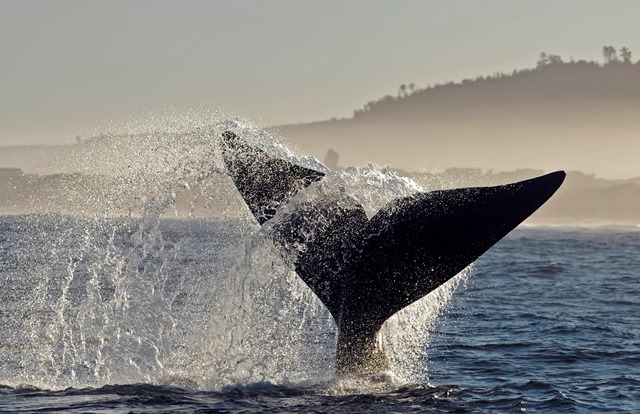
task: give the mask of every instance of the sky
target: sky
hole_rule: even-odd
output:
[[[243,117],[264,126],[348,117],[367,102],[387,94],[395,94],[400,84],[415,83],[418,87],[535,66],[541,51],[586,60],[601,60],[602,45],[625,46],[640,53],[640,3],[636,0],[611,2],[587,0],[540,1],[506,0],[464,1],[297,0],[175,1],[0,0],[0,145],[68,143],[110,121],[168,107],[204,107]]]

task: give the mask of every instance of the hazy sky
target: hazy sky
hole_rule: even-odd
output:
[[[541,51],[578,59],[601,60],[602,45],[627,46],[640,58],[640,2],[636,0],[596,1],[587,0],[539,1],[494,0],[488,1],[333,1],[263,1],[174,1],[0,0],[0,145],[69,142],[98,123],[166,106],[206,105],[268,125],[347,117],[368,101],[396,91],[400,84],[413,82],[419,86],[534,66]]]

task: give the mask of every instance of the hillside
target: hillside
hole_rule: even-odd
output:
[[[636,154],[640,152],[640,116],[640,63],[611,58],[603,64],[583,61],[564,62],[560,57],[544,55],[535,68],[432,86],[422,89],[403,85],[396,96],[389,95],[368,103],[356,110],[352,118],[274,127],[277,132],[306,152],[322,159],[330,148],[338,152],[346,165],[361,165],[370,161],[407,170],[419,171],[458,167],[472,167],[497,170],[512,170],[526,167],[547,170],[562,169],[588,171],[605,177],[620,178],[640,175]]]

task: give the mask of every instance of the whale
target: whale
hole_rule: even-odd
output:
[[[362,205],[353,198],[350,203],[339,197],[300,202],[292,209],[284,208],[291,200],[325,178],[325,172],[302,166],[272,155],[243,139],[236,132],[226,131],[220,135],[220,146],[226,170],[246,204],[260,226],[270,226],[269,235],[277,249],[284,253],[294,253],[289,263],[297,274],[327,308],[337,326],[336,374],[376,374],[390,369],[390,362],[380,334],[383,323],[397,312],[427,295],[463,270],[532,214],[550,198],[561,185],[566,175],[564,171],[558,171],[531,179],[498,186],[462,188],[416,193],[391,201],[369,218]]]

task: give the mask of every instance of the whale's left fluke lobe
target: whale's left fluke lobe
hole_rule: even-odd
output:
[[[328,309],[337,322],[342,312],[342,302],[340,292],[344,292],[345,282],[340,276],[350,266],[349,249],[358,239],[358,230],[366,226],[368,220],[363,207],[357,204],[346,207],[330,203],[323,205],[306,206],[307,210],[301,210],[297,217],[291,217],[274,228],[272,234],[275,243],[285,250],[290,246],[300,242],[305,244],[305,250],[299,253],[295,265],[296,272]],[[226,167],[240,193],[258,222],[262,225],[274,216],[278,207],[297,192],[305,188],[324,177],[324,173],[296,165],[282,159],[271,157],[264,151],[249,145],[234,133],[226,130],[222,135],[221,146]],[[307,223],[322,222],[323,225],[308,229]],[[312,234],[306,230],[312,230]]]
[[[398,311],[426,295],[456,275],[528,217],[553,195],[566,177],[562,171],[516,183],[492,187],[467,188],[415,194],[389,203],[369,220],[362,206],[355,202],[346,204],[330,200],[297,206],[299,213],[275,224],[272,235],[275,243],[285,250],[302,243],[306,246],[297,254],[294,265],[298,274],[319,298],[332,314],[338,329],[337,357],[336,364],[339,373],[364,373],[385,370],[388,366],[386,356],[376,336],[384,321]],[[222,139],[223,154],[227,168],[241,194],[259,223],[263,224],[274,216],[278,207],[294,194],[322,178],[325,174],[268,156],[264,151],[252,147],[230,132],[224,132]]]
[[[226,131],[222,135],[221,145],[225,164],[243,198],[258,221],[262,224],[274,216],[277,209],[283,202],[297,191],[322,178],[324,173],[293,164],[281,159],[271,157],[263,151],[250,146],[230,131]]]

